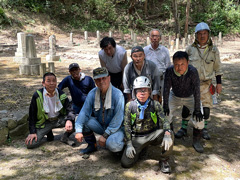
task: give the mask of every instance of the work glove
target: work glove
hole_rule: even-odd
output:
[[[132,144],[132,142],[130,142],[127,144],[126,155],[127,157],[132,159],[133,157],[134,159],[134,156],[136,153],[135,149]]]
[[[195,116],[195,118],[197,122],[201,122],[203,120],[203,116],[200,110],[194,110],[193,115],[193,120]]]
[[[164,107],[164,114],[165,116],[169,116],[170,111],[168,106],[166,107]]]
[[[167,135],[169,134],[164,134],[164,137],[162,142],[162,146],[164,146],[165,151],[168,151],[171,146],[172,146],[173,142],[171,136],[171,134]]]

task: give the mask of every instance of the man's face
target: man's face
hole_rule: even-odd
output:
[[[209,32],[207,30],[203,30],[198,32],[197,33],[197,39],[200,45],[202,46],[206,44],[207,44],[207,43],[209,36]]]
[[[103,77],[95,79],[95,82],[97,86],[100,90],[100,91],[105,92],[108,90],[110,83],[110,76],[106,76],[108,77]]]
[[[150,96],[150,92],[149,88],[138,88],[140,89],[136,89],[136,96],[139,102],[141,103],[145,103],[149,97]]]
[[[152,31],[150,35],[151,44],[154,46],[158,46],[160,41],[160,33],[157,31]]]
[[[181,58],[183,59],[175,59],[173,62],[175,71],[182,75],[185,73],[188,67],[188,60],[187,62],[186,58]]]
[[[73,78],[73,79],[78,80],[80,80],[80,73],[81,69],[79,68],[72,68],[69,72]]]
[[[113,56],[115,52],[115,48],[110,44],[107,44],[109,45],[104,48],[104,52],[109,56],[112,57]]]
[[[42,84],[46,89],[49,93],[50,93],[54,92],[56,87],[57,87],[57,78],[56,80],[55,76],[46,76],[45,79],[44,83],[43,81]]]
[[[131,57],[132,57],[133,62],[135,65],[135,66],[139,67],[137,66],[142,66],[143,64],[143,63],[145,56],[144,52],[137,52],[133,53]]]

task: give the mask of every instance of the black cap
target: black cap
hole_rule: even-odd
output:
[[[133,47],[131,51],[131,55],[136,52],[144,52],[143,48],[140,46],[137,46]]]
[[[69,65],[69,71],[73,68],[80,68],[78,64],[77,63],[73,63]]]

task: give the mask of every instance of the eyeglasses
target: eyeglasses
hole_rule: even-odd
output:
[[[137,88],[136,93],[147,93],[148,91],[148,89],[138,89]]]
[[[159,35],[151,35],[152,38],[156,37],[157,38],[161,36]]]

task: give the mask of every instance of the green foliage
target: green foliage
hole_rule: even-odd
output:
[[[11,25],[11,21],[5,14],[3,9],[1,7],[0,10],[0,27],[3,27],[3,25]]]
[[[91,31],[98,31],[96,30],[104,31],[108,30],[110,28],[110,24],[101,20],[91,20],[84,26],[84,30]]]

